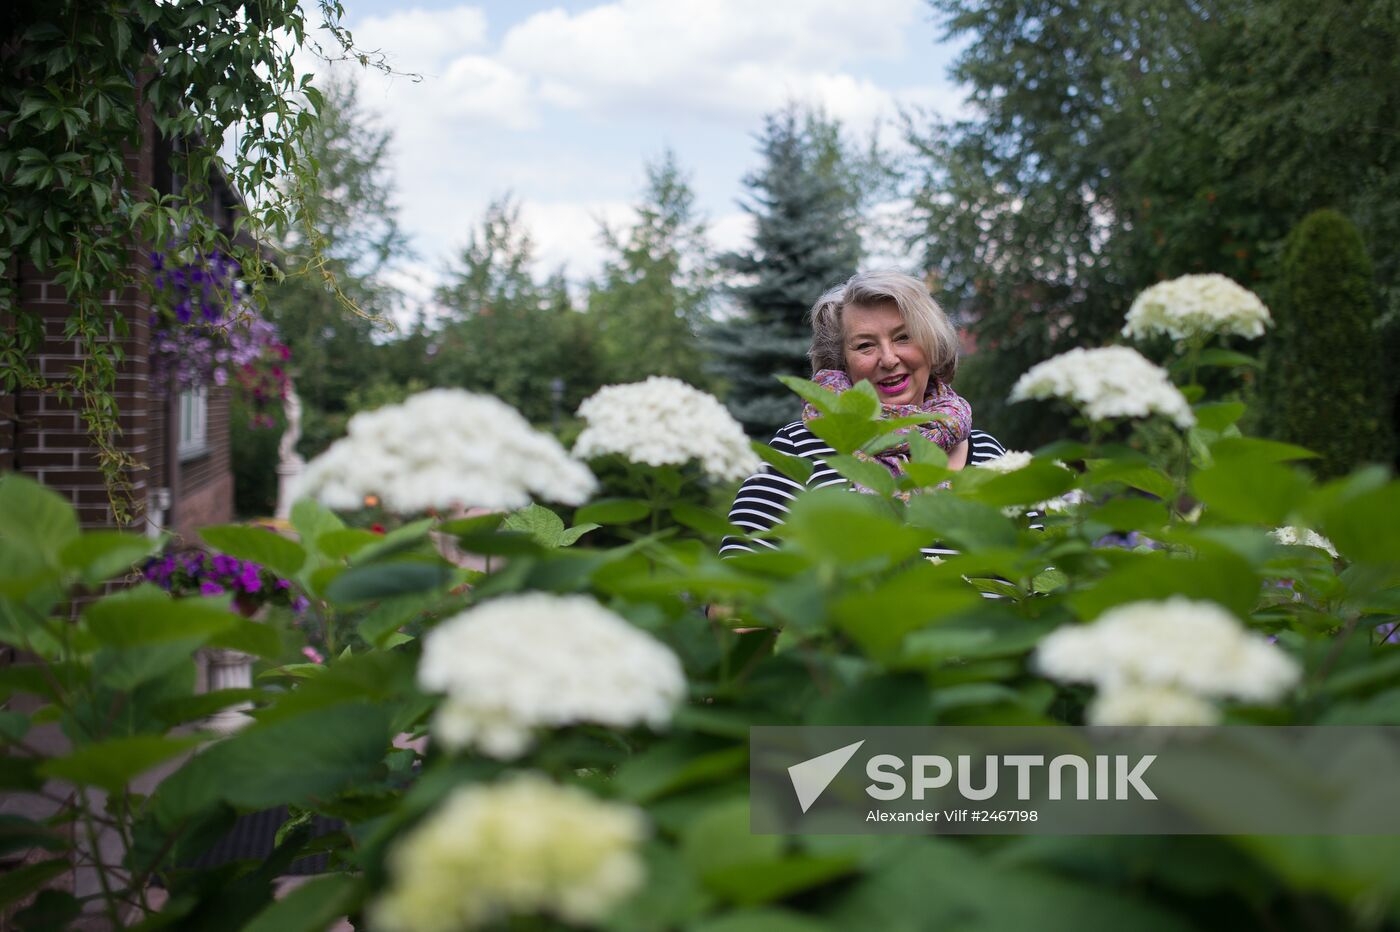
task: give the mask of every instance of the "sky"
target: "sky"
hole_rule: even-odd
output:
[[[380,50],[395,69],[421,75],[421,80],[343,67],[359,84],[361,100],[393,135],[391,163],[402,225],[416,254],[396,276],[413,304],[425,300],[492,200],[508,194],[517,200],[535,244],[540,275],[562,267],[575,285],[596,274],[603,255],[598,224],[625,225],[645,183],[645,166],[670,148],[689,179],[716,251],[744,246],[751,226],[740,206],[744,175],[759,166],[755,138],[765,115],[791,101],[820,105],[860,137],[876,132],[893,144],[899,107],[915,106],[946,114],[959,113],[963,94],[945,75],[955,53],[924,0],[616,0],[612,2],[484,2],[345,0],[346,23],[361,48]]]

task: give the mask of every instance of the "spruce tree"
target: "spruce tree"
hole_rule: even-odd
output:
[[[799,411],[797,399],[775,378],[777,374],[809,376],[810,328],[805,316],[822,292],[854,274],[861,258],[860,211],[863,187],[857,162],[843,142],[839,124],[816,112],[790,107],[766,118],[759,146],[765,164],[744,179],[750,200],[741,206],[755,218],[755,233],[751,250],[726,257],[724,264],[740,278],[732,293],[742,310],[739,316],[713,328],[709,337],[716,373],[728,383],[728,407],[751,434],[765,435],[793,419]]]
[[[714,275],[706,249],[704,224],[695,216],[694,195],[671,152],[665,153],[657,163],[647,166],[647,185],[633,225],[623,233],[604,227],[601,236],[609,253],[600,278],[589,287],[588,308],[590,322],[595,331],[602,376],[607,382],[632,382],[654,375],[672,376],[705,388],[710,377],[702,366],[697,330],[707,315]]]
[[[1320,476],[1339,476],[1365,462],[1388,461],[1393,455],[1376,342],[1376,307],[1373,290],[1373,269],[1357,226],[1335,210],[1319,210],[1305,217],[1288,236],[1282,260],[1281,278],[1274,301],[1275,330],[1269,341],[1260,401],[1265,432],[1278,439],[1303,445],[1321,454],[1315,466]]]

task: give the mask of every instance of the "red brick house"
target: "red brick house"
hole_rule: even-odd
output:
[[[142,289],[129,286],[122,294],[110,293],[107,303],[117,309],[129,326],[116,388],[121,430],[120,445],[140,467],[128,474],[138,526],[170,529],[188,538],[201,526],[229,521],[233,515],[233,480],[230,458],[230,389],[212,384],[182,393],[156,382],[151,369],[150,328],[151,302]],[[83,527],[112,526],[115,522],[93,447],[82,423],[78,404],[61,402],[51,391],[0,392],[0,471],[18,471],[63,494],[77,506]],[[79,358],[74,342],[63,338],[64,323],[71,310],[61,287],[46,279],[25,262],[11,269],[21,309],[42,316],[47,336],[41,353],[32,363],[50,380],[62,380]],[[171,173],[170,145],[147,119],[141,147],[126,157],[137,178],[163,194],[177,191],[182,179]],[[211,179],[212,196],[205,211],[228,232],[241,202],[222,177]],[[138,276],[152,275],[146,252],[134,245],[129,254],[130,269]],[[0,311],[0,326],[13,326],[13,321]]]

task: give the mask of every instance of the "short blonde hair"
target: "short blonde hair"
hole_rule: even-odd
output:
[[[956,330],[919,279],[895,270],[884,269],[858,273],[842,285],[828,291],[819,298],[810,311],[813,333],[809,356],[814,374],[821,369],[846,369],[843,345],[843,310],[852,306],[869,307],[892,303],[896,306],[912,338],[929,359],[932,377],[943,383],[951,383],[957,368],[959,343]]]

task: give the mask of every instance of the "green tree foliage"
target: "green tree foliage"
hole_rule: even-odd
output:
[[[256,272],[257,256],[227,240],[206,207],[209,179],[221,170],[250,206],[241,222],[256,234],[281,228],[302,210],[300,180],[310,172],[298,143],[312,124],[318,95],[294,64],[294,53],[306,43],[308,20],[295,0],[216,4],[187,0],[95,4],[73,0],[22,0],[0,9],[0,172],[0,268],[0,320],[0,387],[55,388],[31,365],[44,338],[41,318],[16,306],[15,271],[26,260],[63,288],[73,309],[65,327],[82,349],[62,388],[77,396],[120,522],[132,515],[123,491],[128,470],[137,466],[116,442],[119,427],[114,392],[119,346],[109,335],[125,336],[127,321],[102,301],[108,293],[140,282],[131,250],[135,244],[161,244],[174,229],[198,247],[240,253],[246,272]],[[161,197],[136,177],[125,156],[139,146],[148,117],[173,153],[165,169],[182,178],[176,193]],[[370,63],[339,24],[341,4],[319,0],[320,19],[346,55]]]
[[[1306,217],[1288,237],[1282,260],[1282,275],[1273,308],[1277,328],[1269,340],[1260,403],[1264,430],[1273,437],[1309,447],[1319,453],[1318,472],[1326,476],[1342,475],[1368,461],[1388,460],[1392,454],[1389,420],[1381,392],[1380,362],[1375,341],[1376,307],[1372,290],[1372,267],[1360,234],[1355,225],[1335,210],[1320,210]]]
[[[463,387],[496,395],[536,422],[550,421],[556,410],[569,411],[594,385],[581,374],[590,371],[588,341],[580,336],[581,316],[573,310],[561,272],[542,284],[532,277],[533,243],[520,222],[519,207],[507,197],[492,203],[435,297],[450,315],[435,339],[431,368],[434,384]],[[561,381],[562,402],[555,403],[555,380]]]
[[[968,41],[952,76],[971,85],[975,117],[911,126],[910,138],[922,152],[914,194],[927,266],[978,335],[980,357],[967,367],[962,388],[978,407],[980,423],[1026,446],[1063,434],[1065,424],[1033,406],[1000,408],[1010,384],[1028,365],[1072,345],[1093,345],[1110,335],[1135,292],[1159,279],[1191,272],[1218,271],[1269,292],[1279,248],[1289,229],[1311,210],[1332,204],[1356,218],[1368,243],[1393,243],[1400,233],[1400,146],[1392,115],[1400,108],[1400,3],[1376,0],[1345,7],[1272,0],[1215,4],[1030,0],[931,0],[952,35]],[[1400,294],[1400,260],[1377,247],[1377,282],[1389,308]]]
[[[609,252],[601,277],[590,287],[588,298],[589,321],[597,337],[599,373],[606,382],[632,382],[654,375],[670,375],[704,388],[709,378],[703,368],[697,334],[707,315],[714,276],[706,252],[705,225],[695,217],[694,194],[669,150],[658,162],[647,167],[647,185],[632,228],[623,233],[604,227],[601,234]]]
[[[854,274],[861,258],[860,211],[866,186],[859,159],[842,137],[840,124],[820,113],[791,107],[767,117],[758,145],[764,164],[744,179],[751,196],[743,208],[754,217],[755,233],[751,250],[726,257],[724,263],[742,282],[732,289],[742,312],[737,318],[713,328],[710,337],[718,374],[730,385],[729,408],[749,432],[766,433],[791,420],[797,411],[791,396],[774,376],[811,374],[806,354],[811,340],[806,315],[820,294]]]
[[[384,337],[393,326],[389,319],[400,306],[402,296],[384,279],[394,262],[408,256],[405,237],[398,225],[393,182],[387,163],[391,135],[359,104],[354,85],[343,77],[333,77],[323,90],[324,102],[316,123],[305,139],[303,155],[316,169],[306,194],[307,210],[282,241],[288,277],[268,290],[268,315],[293,353],[296,387],[305,408],[302,453],[313,456],[343,432],[346,419],[352,411],[351,394],[393,376],[384,371]],[[348,300],[360,313],[346,312]]]

